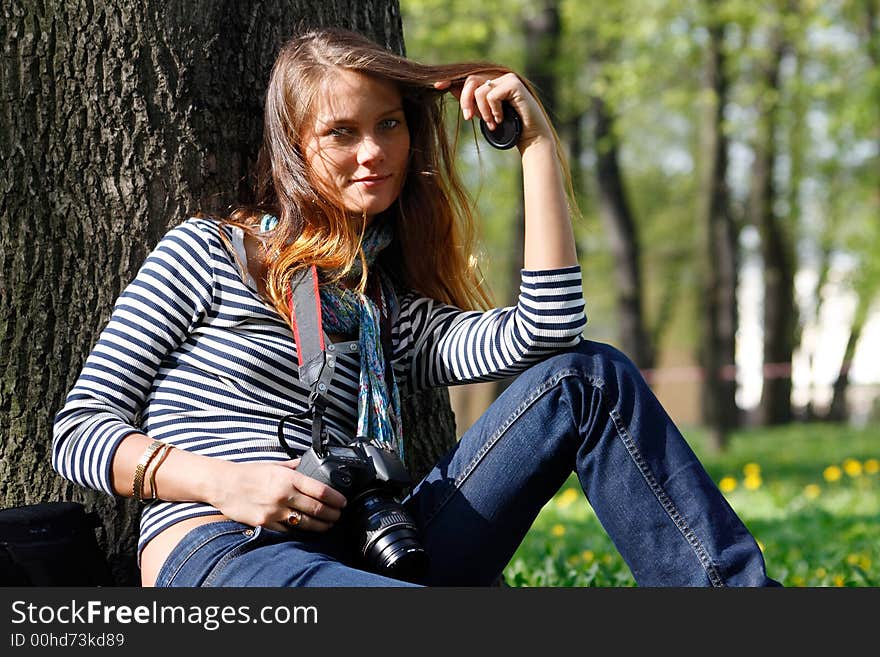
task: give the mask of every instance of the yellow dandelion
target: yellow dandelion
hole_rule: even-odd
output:
[[[864,463],[864,470],[866,474],[877,474],[880,469],[880,461],[877,459],[867,459]]]
[[[743,472],[746,477],[760,476],[761,470],[759,464],[752,462],[743,465]]]
[[[796,586],[804,586],[805,584],[805,580],[803,576],[798,575],[794,575],[791,579],[793,585]]]
[[[815,576],[820,579],[824,578],[827,574],[827,570],[823,567],[820,567],[815,570]]]
[[[871,559],[866,555],[862,555],[858,563],[859,567],[866,571],[870,570],[872,563]]]
[[[821,492],[821,488],[816,484],[808,484],[804,489],[804,494],[807,498],[811,499],[815,499],[819,496]]]
[[[849,476],[854,478],[860,476],[861,476],[863,467],[861,463],[857,460],[852,458],[846,458],[843,463],[843,469],[845,473]]]
[[[721,479],[719,483],[719,487],[722,492],[727,493],[735,490],[737,486],[737,482],[735,478],[730,476],[726,476]]]
[[[832,465],[825,468],[823,472],[823,476],[825,480],[829,482],[833,482],[837,481],[841,478],[842,474],[841,468],[835,465]]]
[[[750,475],[745,478],[743,483],[746,489],[751,490],[755,490],[759,488],[762,483],[762,478],[758,475]]]
[[[613,560],[613,557],[609,554],[604,554],[601,560],[605,564],[611,564]]]
[[[857,565],[859,561],[860,557],[858,554],[849,554],[846,558],[846,562],[850,565]]]
[[[568,488],[559,495],[556,502],[558,508],[565,508],[569,506],[578,499],[578,494],[573,488]]]
[[[560,524],[555,524],[551,530],[552,535],[556,537],[560,537],[564,535],[566,530],[564,525]]]
[[[585,550],[581,553],[581,557],[585,562],[589,563],[593,561],[595,557],[594,551],[589,550]]]
[[[836,575],[833,580],[834,586],[839,587],[843,587],[845,582],[844,576],[840,575]]]

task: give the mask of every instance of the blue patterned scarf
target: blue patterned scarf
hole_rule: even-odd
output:
[[[370,270],[366,295],[338,284],[327,283],[320,286],[320,296],[324,332],[331,334],[358,335],[360,359],[357,436],[360,440],[373,441],[397,447],[400,458],[404,459],[399,391],[392,367],[387,367],[382,345],[381,316],[391,316],[396,299],[391,283],[381,269],[377,267]],[[362,246],[368,266],[372,265],[378,255],[392,240],[393,229],[389,221],[372,221],[365,231]],[[357,259],[345,281],[358,281],[362,273],[362,263]],[[277,225],[277,218],[265,214],[261,222],[261,231],[270,230]]]

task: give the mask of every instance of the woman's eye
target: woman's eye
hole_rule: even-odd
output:
[[[392,129],[398,126],[401,122],[396,119],[387,119],[380,122],[380,128],[385,129]]]
[[[348,138],[352,136],[352,131],[348,128],[333,128],[329,130],[328,135],[333,138],[339,139],[343,139]]]

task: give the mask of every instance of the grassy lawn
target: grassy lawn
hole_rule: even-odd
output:
[[[723,454],[712,454],[704,436],[697,428],[684,431],[687,439],[738,514],[753,533],[764,551],[769,575],[789,587],[845,586],[858,587],[880,586],[880,427],[855,428],[823,424],[797,424],[779,428],[745,430],[732,435],[729,449]],[[511,586],[635,586],[632,576],[587,504],[574,476],[545,507],[503,574]]]

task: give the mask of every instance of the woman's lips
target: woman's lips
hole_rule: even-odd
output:
[[[366,187],[374,187],[379,185],[387,181],[391,178],[391,173],[383,176],[372,176],[356,179],[353,180],[353,183],[362,185]]]

